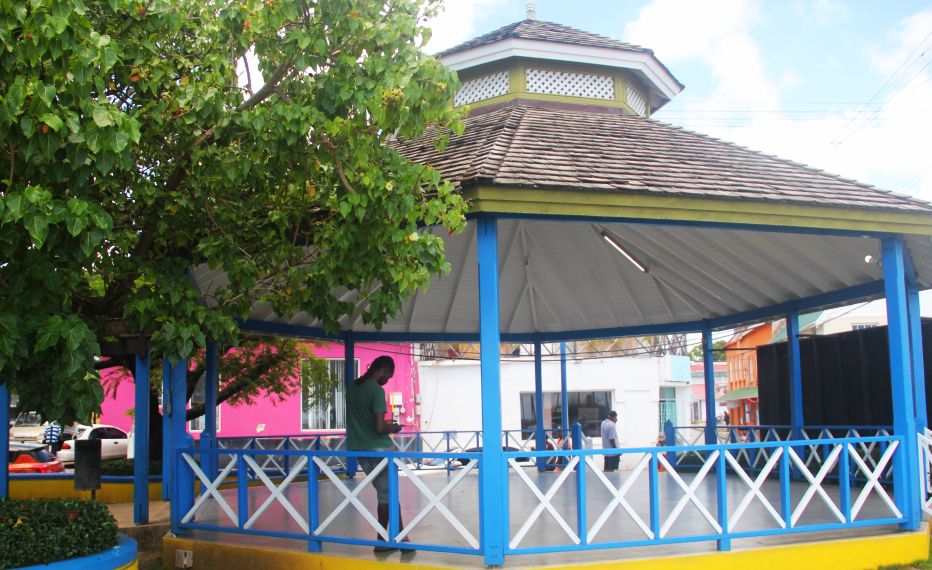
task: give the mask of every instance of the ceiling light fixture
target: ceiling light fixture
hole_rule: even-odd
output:
[[[606,232],[602,232],[602,237],[615,249],[620,253],[638,269],[642,272],[647,273],[648,271],[647,267],[638,260],[630,253],[615,239],[611,235]]]

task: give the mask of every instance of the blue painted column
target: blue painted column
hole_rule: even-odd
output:
[[[148,493],[149,479],[150,377],[150,355],[148,351],[142,356],[137,355],[135,359],[134,389],[135,393],[134,426],[134,477],[133,486],[134,508],[134,524],[139,525],[149,523],[149,498]]]
[[[10,394],[6,383],[0,383],[0,498],[5,498],[9,496],[9,478],[8,474],[9,452],[9,424]]]
[[[206,347],[204,380],[205,384],[205,405],[204,428],[201,434],[201,447],[212,448],[217,448],[217,419],[216,415],[217,405],[217,397],[219,378],[219,348],[216,341],[209,340]],[[203,456],[202,467],[207,475],[213,479],[217,473],[218,455],[208,453]]]
[[[906,282],[907,314],[909,330],[911,369],[913,384],[916,430],[922,433],[928,426],[928,421],[926,403],[926,391],[924,369],[924,361],[919,294],[919,290],[914,270],[911,263],[906,263]],[[906,262],[910,261],[906,256]]]
[[[191,440],[187,433],[186,426],[187,391],[187,360],[171,363],[170,381],[169,408],[169,429],[171,433],[170,461],[172,465],[169,487],[173,492],[171,496],[171,511],[172,531],[176,534],[180,534],[177,525],[181,517],[188,509],[193,499],[193,482],[190,475],[190,468],[186,465],[180,465],[176,451],[181,448],[187,447]]]
[[[788,375],[789,387],[791,440],[803,440],[802,432],[804,421],[801,369],[799,338],[799,315],[797,310],[791,310],[786,313],[786,326],[788,358]]]
[[[919,528],[921,517],[918,494],[918,453],[916,441],[916,429],[911,372],[909,325],[907,317],[907,300],[905,278],[905,248],[901,237],[890,237],[881,239],[882,261],[887,309],[889,353],[893,411],[893,433],[903,439],[896,453],[893,475],[894,501],[907,520],[899,526],[906,531]]]
[[[566,343],[560,342],[560,359],[561,381],[561,437],[563,441],[563,449],[570,447],[567,444],[570,438],[569,430],[568,405],[567,373],[566,362]]]
[[[168,411],[170,408],[171,380],[172,368],[167,359],[163,357],[162,390],[162,501],[169,501],[171,490],[170,485],[172,473],[172,468],[171,453],[172,447],[171,434]]]
[[[717,423],[714,366],[713,341],[712,330],[709,321],[704,321],[702,332],[703,364],[704,383],[706,407],[706,417],[704,439],[705,444],[710,445],[717,443]],[[667,445],[676,445],[676,441],[667,441]]]
[[[502,428],[500,372],[500,348],[497,237],[497,226],[495,218],[479,218],[477,222],[477,244],[479,295],[481,395],[481,410],[483,442],[479,473],[480,515],[480,540],[485,566],[499,566],[504,564],[505,557],[506,531],[502,521],[508,519],[508,506],[504,500],[507,482],[502,447],[497,442],[501,441]]]
[[[535,408],[536,412],[535,416],[536,420],[535,427],[535,449],[539,451],[546,449],[546,434],[544,428],[544,413],[542,375],[542,349],[540,341],[535,341],[534,346],[535,395]],[[538,470],[543,471],[546,469],[547,457],[537,457],[536,460]]]
[[[355,342],[348,331],[345,336],[344,347],[344,376],[343,380],[346,388],[350,386],[356,378],[355,361]],[[355,477],[358,467],[358,459],[355,457],[350,457],[346,459],[346,468],[348,477]]]

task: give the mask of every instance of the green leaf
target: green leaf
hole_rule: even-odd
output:
[[[48,236],[49,226],[48,218],[46,216],[39,214],[34,214],[26,219],[25,226],[32,239],[33,243],[37,248],[41,248]]]
[[[86,218],[79,216],[72,216],[66,220],[66,227],[69,233],[72,237],[76,237],[87,226],[87,222]]]
[[[44,113],[40,118],[43,122],[56,132],[57,132],[62,128],[64,124],[61,118],[53,114],[49,113]]]
[[[109,108],[102,106],[94,107],[92,114],[93,119],[97,126],[102,128],[110,126],[113,124]]]

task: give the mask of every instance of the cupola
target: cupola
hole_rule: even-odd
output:
[[[684,87],[656,57],[651,50],[607,37],[575,29],[564,25],[536,20],[530,8],[527,19],[498,29],[441,52],[437,56],[444,65],[458,72],[462,86],[453,99],[456,105],[468,105],[476,109],[518,100],[538,101],[603,107],[627,114],[648,117],[678,94]]]

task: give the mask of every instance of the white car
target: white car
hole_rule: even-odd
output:
[[[9,438],[10,442],[29,443],[36,443],[40,444],[43,442],[45,429],[48,424],[41,415],[34,411],[20,413],[11,425],[10,429]],[[63,431],[61,437],[63,440],[73,438],[77,430],[77,424],[73,425],[63,426]]]
[[[97,439],[101,441],[101,459],[123,459],[127,457],[128,442],[127,433],[121,429],[110,425],[94,424],[90,426],[79,426],[78,433],[75,439],[65,441],[57,456],[64,464],[74,464],[75,440]]]

